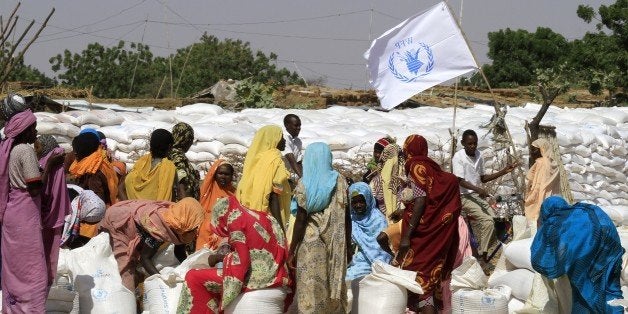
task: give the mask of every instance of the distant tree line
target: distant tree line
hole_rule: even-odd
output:
[[[577,15],[587,23],[597,21],[595,32],[589,32],[580,39],[570,41],[548,28],[540,27],[533,31],[504,29],[488,33],[489,45],[488,56],[493,62],[482,67],[492,87],[513,87],[539,84],[539,71],[552,70],[548,73],[559,73],[568,77],[572,85],[587,88],[592,94],[597,95],[607,92],[607,97],[615,102],[625,102],[628,82],[628,0],[617,0],[614,4],[600,6],[597,11],[587,5],[579,5]],[[476,74],[469,79],[462,80],[464,85],[486,86],[480,74]]]
[[[105,47],[98,43],[91,43],[79,54],[67,50],[49,59],[56,76],[55,80],[48,78],[39,71],[20,62],[12,74],[11,80],[35,80],[48,84],[58,84],[81,88],[93,88],[94,96],[105,98],[142,97],[185,97],[212,85],[221,79],[246,79],[251,82],[273,85],[300,83],[297,74],[275,65],[277,55],[273,53],[267,55],[260,51],[254,52],[246,41],[228,39],[222,40],[205,33],[199,41],[166,57],[154,57],[147,45],[121,42],[117,46]],[[628,0],[616,0],[614,4],[600,6],[597,10],[587,5],[579,5],[576,14],[586,23],[596,22],[596,31],[587,33],[581,39],[569,40],[548,28],[540,27],[534,31],[504,29],[488,33],[489,47],[488,56],[493,62],[482,67],[492,87],[512,87],[536,85],[543,81],[551,80],[558,75],[561,79],[566,78],[570,85],[587,88],[592,94],[598,95],[604,93],[611,102],[625,102],[628,82]],[[468,79],[462,79],[462,84],[482,87],[486,85],[478,73]]]

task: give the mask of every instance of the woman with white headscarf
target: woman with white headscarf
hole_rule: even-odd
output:
[[[559,169],[556,161],[551,158],[551,143],[545,139],[538,139],[532,142],[532,147],[540,150],[541,157],[537,158],[528,172],[526,179],[527,183],[525,202],[525,215],[528,220],[536,222],[538,218],[542,202],[548,197],[552,195],[560,195],[560,180]]]
[[[90,190],[85,190],[78,186],[74,185],[68,185],[68,189],[71,197],[71,213],[65,217],[63,232],[61,236],[61,245],[71,248],[76,248],[84,245],[90,239],[79,235],[80,222],[93,223],[98,223],[104,217],[106,205],[102,199],[97,194]]]

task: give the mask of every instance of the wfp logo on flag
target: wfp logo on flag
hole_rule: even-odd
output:
[[[417,93],[456,77],[477,69],[477,65],[462,33],[446,4],[442,2],[433,6],[429,9],[406,20],[389,30],[373,41],[370,47],[364,54],[367,64],[370,83],[375,89],[381,105],[384,109],[391,109]]]
[[[414,42],[413,38],[410,37],[396,43],[394,52],[390,54],[388,61],[388,68],[392,75],[399,80],[406,83],[414,82],[420,78],[420,77],[428,75],[434,68],[434,56],[433,52],[428,45],[422,42]]]

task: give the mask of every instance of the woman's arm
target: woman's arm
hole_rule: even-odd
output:
[[[177,258],[180,263],[182,263],[187,257],[186,251],[185,244],[181,244],[179,245],[175,245],[174,250],[175,257]]]
[[[297,250],[304,237],[306,226],[307,218],[308,214],[307,214],[306,210],[299,206],[297,208],[297,212],[293,229],[292,240],[290,244],[288,264],[289,267],[294,269],[296,266],[296,260]]]
[[[276,219],[285,232],[285,228],[284,223],[282,220],[282,216],[280,202],[279,196],[276,192],[271,192],[269,198],[269,206],[271,215]]]
[[[425,197],[419,197],[414,200],[412,216],[411,216],[407,230],[403,232],[399,247],[397,258],[401,258],[401,264],[405,258],[405,255],[410,247],[410,238],[412,234],[416,228],[424,212],[425,204]]]
[[[141,244],[140,261],[140,262],[143,267],[149,275],[151,275],[159,273],[154,264],[152,260],[152,259],[158,251],[158,247],[153,248],[143,243]]]

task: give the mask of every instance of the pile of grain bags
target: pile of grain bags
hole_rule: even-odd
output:
[[[75,111],[57,114],[37,113],[39,134],[53,134],[65,149],[69,149],[71,140],[82,128],[95,127],[108,137],[108,145],[119,159],[130,167],[139,157],[148,151],[148,140],[152,131],[157,128],[171,129],[177,122],[186,122],[195,129],[195,141],[187,155],[203,174],[211,162],[221,155],[244,156],[256,130],[267,124],[282,125],[284,116],[289,113],[297,114],[302,120],[301,138],[305,146],[316,141],[327,142],[331,147],[335,165],[342,173],[356,177],[363,173],[372,154],[373,144],[380,138],[388,135],[395,137],[400,146],[409,134],[418,133],[428,139],[429,155],[448,170],[451,140],[448,129],[452,126],[453,108],[424,107],[386,112],[378,110],[336,106],[321,110],[247,109],[237,112],[229,112],[215,105],[198,103],[171,110],[156,110],[144,112],[118,112],[110,110]],[[628,184],[625,176],[628,171],[628,108],[563,109],[551,106],[541,123],[555,126],[563,159],[576,200],[586,200],[616,211],[628,220]],[[478,147],[485,157],[487,173],[499,170],[506,164],[506,148],[494,146],[492,134],[480,127],[488,123],[494,111],[492,106],[476,105],[472,108],[458,110],[456,124],[460,134],[466,129],[474,129],[480,137]],[[528,153],[524,123],[536,114],[540,105],[526,104],[525,106],[508,108],[506,118],[515,146],[515,153],[526,163]],[[515,189],[508,175],[499,184],[499,194],[508,194]]]

